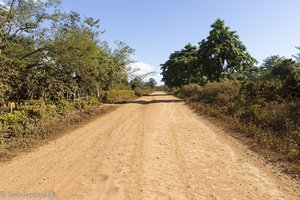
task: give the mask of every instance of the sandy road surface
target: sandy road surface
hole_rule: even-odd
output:
[[[114,111],[40,148],[33,152],[20,156],[9,163],[0,163],[0,192],[3,191],[1,199],[30,199],[28,198],[6,198],[9,193],[55,192],[57,196],[52,199],[73,200],[128,199],[132,200],[149,199],[243,199],[299,199],[299,185],[283,175],[279,178],[260,161],[247,153],[238,143],[219,131],[204,119],[196,115],[180,100],[162,93],[156,93],[151,96],[141,98],[133,102],[121,106]]]

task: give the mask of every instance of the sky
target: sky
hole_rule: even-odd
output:
[[[172,52],[182,49],[186,44],[191,43],[196,46],[201,40],[206,38],[210,30],[210,25],[218,18],[225,20],[225,24],[237,32],[241,40],[245,45],[251,55],[261,62],[265,58],[271,55],[277,54],[288,58],[297,53],[295,46],[300,46],[300,0],[192,0],[63,0],[63,9],[66,11],[74,10],[87,17],[93,17],[101,20],[101,29],[107,31],[100,38],[112,44],[116,39],[126,43],[131,47],[135,49],[135,53],[132,58],[137,62],[133,66],[141,68],[141,73],[145,73],[151,71],[156,71],[160,74],[160,64],[164,63]],[[154,78],[160,83],[161,76],[158,73]]]

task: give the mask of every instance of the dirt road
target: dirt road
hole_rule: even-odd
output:
[[[163,93],[155,93],[154,95],[140,98],[134,102],[122,105],[115,110],[72,132],[30,153],[19,156],[9,163],[0,163],[0,199],[34,199],[32,198],[9,198],[10,193],[27,194],[32,193],[55,192],[55,198],[33,198],[36,199],[89,200],[112,199],[148,200],[157,199],[280,199],[299,199],[300,191],[296,182],[281,174],[280,178],[261,161],[249,152],[239,143],[220,131],[206,120],[196,115],[180,100],[172,96],[168,96]]]

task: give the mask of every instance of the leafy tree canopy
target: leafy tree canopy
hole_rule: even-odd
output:
[[[200,42],[199,53],[199,59],[203,66],[203,72],[207,77],[209,81],[218,81],[222,77],[227,77],[232,78],[241,74],[246,70],[253,67],[256,62],[256,60],[247,52],[246,48],[240,40],[238,36],[235,31],[231,31],[229,27],[225,26],[224,20],[218,19],[211,25],[212,30],[210,32],[208,37]]]
[[[198,49],[197,47],[190,44],[188,44],[182,50],[178,51],[176,51],[170,55],[169,60],[165,62],[165,63],[161,65],[163,80],[167,86],[172,87],[179,87],[185,84],[198,82],[199,76],[201,76],[201,64],[200,66],[197,60]]]
[[[100,40],[100,35],[104,32],[100,30],[100,20],[89,18],[82,18],[79,13],[73,11],[69,13],[61,12],[60,7],[61,3],[60,0],[40,0],[36,1],[26,0],[5,0],[4,5],[0,6],[0,68],[1,72],[0,79],[0,96],[7,100],[14,100],[21,101],[29,99],[41,99],[53,101],[65,98],[76,98],[82,96],[100,95],[101,90],[113,89],[128,87],[127,66],[131,61],[130,57],[135,51],[123,42],[117,42],[117,48],[112,50],[106,42]]]

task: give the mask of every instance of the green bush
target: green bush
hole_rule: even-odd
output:
[[[74,105],[68,101],[63,99],[59,101],[56,103],[57,112],[59,113],[63,113],[68,110],[72,109]]]
[[[56,112],[57,108],[56,105],[52,104],[48,104],[47,106],[46,104],[46,111],[47,115],[52,116],[56,116],[54,115],[58,112]]]
[[[203,89],[200,85],[196,84],[190,84],[188,85],[184,85],[180,91],[179,96],[185,98],[189,98],[193,99],[197,97],[198,93],[199,95]]]
[[[42,100],[28,100],[24,102],[26,103],[24,104],[29,105],[43,105],[46,103]]]
[[[35,119],[44,117],[48,114],[47,111],[47,106],[45,102],[46,101],[40,100],[29,100],[24,103],[26,104],[22,106],[18,109],[21,110],[22,110],[26,112],[29,118],[33,118]]]
[[[100,103],[99,99],[97,97],[93,96],[92,97],[88,99],[88,104],[91,105],[96,105]]]
[[[75,100],[74,104],[75,108],[79,110],[84,109],[88,104],[89,106],[89,100],[84,98],[79,98]]]
[[[99,103],[104,101],[104,100],[106,96],[106,91],[102,90],[100,90],[97,95],[98,98],[97,98],[99,102]]]
[[[44,117],[46,114],[46,107],[44,104],[43,106],[39,105],[25,105],[27,106],[23,106],[20,108],[21,110],[26,112],[28,117],[36,119]]]
[[[283,87],[283,86],[282,82],[275,80],[267,80],[263,81],[247,81],[242,83],[241,89],[241,93],[245,94],[246,97],[248,102],[252,102],[258,99],[266,101],[277,101],[281,99],[282,99]]]
[[[139,87],[135,87],[134,89],[135,95],[140,97],[143,96],[143,92],[141,88]]]
[[[225,81],[209,83],[206,85],[202,87],[200,85],[194,84],[187,85],[182,87],[181,91],[179,96],[180,96],[184,98],[189,98],[189,100],[193,101],[197,101],[209,104],[220,106],[224,106],[229,104],[232,103],[234,98],[239,95],[240,85],[238,81],[227,80],[223,80]]]
[[[131,90],[109,90],[111,91],[107,91],[105,99],[106,103],[118,103],[125,102],[135,97],[135,92]]]
[[[179,95],[181,91],[181,88],[177,87],[174,87],[173,89],[172,87],[168,93],[172,94],[173,95]]]
[[[24,123],[27,119],[28,117],[25,111],[21,110],[22,111],[15,111],[11,113],[4,113],[0,115],[0,121],[3,127],[4,126],[8,126],[20,124]]]
[[[210,104],[215,104],[219,106],[222,106],[227,105],[232,102],[235,97],[239,95],[240,87],[239,81],[225,80],[224,81],[218,82],[209,83],[203,87],[203,90],[198,94],[198,98],[197,100]]]

